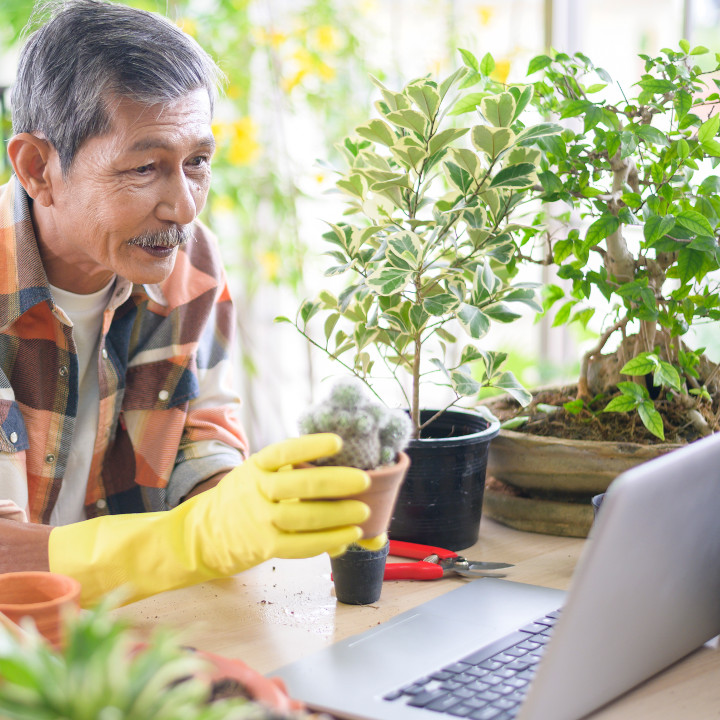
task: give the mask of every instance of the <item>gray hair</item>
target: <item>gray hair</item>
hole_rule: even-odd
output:
[[[51,18],[44,25],[30,35],[20,55],[17,79],[11,95],[13,131],[42,133],[58,152],[63,173],[67,174],[80,147],[89,138],[107,133],[112,128],[111,101],[118,98],[126,98],[144,105],[170,102],[199,89],[206,89],[213,108],[222,74],[214,61],[193,39],[160,15],[101,0],[54,0],[50,5]]]

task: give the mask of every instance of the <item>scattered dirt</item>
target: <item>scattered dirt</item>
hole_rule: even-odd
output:
[[[595,400],[576,413],[569,412],[562,406],[577,399],[577,385],[570,385],[536,392],[530,405],[524,409],[508,395],[485,403],[501,421],[520,416],[528,417],[529,421],[513,430],[537,435],[571,439],[636,442],[646,444],[662,443],[644,427],[637,413],[606,413],[602,412],[610,398],[606,397]],[[688,443],[700,438],[699,434],[688,420],[686,407],[679,401],[670,399],[655,399],[655,405],[663,420],[666,443]],[[699,407],[700,411],[712,425],[714,418],[711,409]],[[537,405],[555,406],[557,410],[550,412]]]

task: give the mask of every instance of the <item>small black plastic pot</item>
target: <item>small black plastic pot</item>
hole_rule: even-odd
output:
[[[361,605],[370,604],[377,601],[381,594],[386,561],[390,545],[386,543],[384,547],[376,551],[367,550],[358,546],[350,546],[344,554],[338,557],[331,558],[332,577],[338,601],[347,604]]]
[[[497,420],[491,421],[473,410],[452,410],[445,412],[428,426],[420,440],[411,440],[406,452],[410,456],[411,464],[397,499],[389,530],[390,538],[455,550],[468,548],[478,540],[490,440],[499,434],[500,425]],[[421,411],[421,423],[433,416],[434,410]]]

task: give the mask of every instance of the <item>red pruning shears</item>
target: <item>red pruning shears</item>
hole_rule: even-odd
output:
[[[386,563],[384,580],[413,579],[424,580],[437,579],[451,573],[457,574],[467,577],[482,577],[488,575],[492,571],[512,567],[509,563],[470,561],[452,551],[437,547],[396,540],[389,540],[389,554],[400,557],[414,558],[421,562],[403,563]],[[491,576],[502,577],[493,572]]]

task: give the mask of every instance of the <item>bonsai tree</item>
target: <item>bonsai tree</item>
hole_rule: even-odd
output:
[[[150,639],[140,644],[137,636],[124,621],[113,618],[107,602],[91,610],[67,618],[64,650],[54,650],[33,627],[25,628],[25,633],[14,633],[0,626],[0,716],[8,720],[56,720],[61,717],[82,720],[133,718],[140,720],[298,720],[309,715],[300,711],[287,714],[278,713],[249,699],[235,681],[209,682],[211,664],[205,657],[181,646],[179,639],[173,632],[162,628],[155,631]]]
[[[703,350],[685,343],[688,331],[697,324],[720,318],[718,228],[720,220],[720,178],[715,171],[720,157],[718,79],[704,81],[707,74],[695,61],[708,50],[681,41],[679,50],[665,49],[659,57],[642,56],[644,72],[632,88],[614,88],[607,73],[581,54],[540,55],[530,62],[528,74],[543,73],[534,84],[534,105],[546,116],[568,121],[563,133],[539,139],[545,149],[537,176],[548,206],[561,221],[559,232],[546,233],[542,259],[528,252],[526,241],[523,259],[554,263],[559,277],[568,282],[569,294],[556,283],[546,288],[545,309],[556,306],[555,325],[578,323],[585,327],[596,312],[596,301],[602,296],[610,306],[597,342],[582,358],[576,399],[565,407],[578,414],[600,406],[606,412],[636,413],[651,435],[665,440],[671,406],[678,406],[683,416],[678,424],[692,428],[696,437],[717,429],[719,390],[718,366],[708,360]],[[720,54],[708,71],[720,70]],[[579,218],[583,226],[574,228],[573,218]],[[555,212],[562,203],[565,215]]]
[[[541,155],[537,142],[561,130],[552,123],[525,124],[523,112],[532,98],[533,88],[503,87],[488,78],[494,64],[488,55],[480,62],[467,51],[461,51],[469,64],[438,83],[429,77],[413,80],[397,93],[375,80],[382,97],[375,105],[378,116],[357,128],[340,146],[348,167],[338,173],[337,189],[346,197],[346,215],[354,220],[331,222],[325,238],[332,247],[326,276],[343,276],[345,284],[337,295],[328,288],[303,304],[292,322],[305,337],[373,389],[382,376],[396,382],[409,410],[415,439],[435,417],[463,398],[475,398],[483,387],[501,388],[526,404],[531,396],[503,366],[507,354],[480,346],[493,321],[508,323],[519,317],[518,303],[540,311],[533,284],[512,281],[517,270],[515,246],[521,236],[534,234],[537,229],[519,224],[524,204],[532,197]],[[427,380],[451,388],[451,401],[423,423],[421,388]],[[324,318],[322,339],[317,339],[309,324],[316,316]],[[463,124],[457,118],[469,109],[473,119]],[[479,92],[465,92],[472,85],[479,85]]]
[[[340,466],[350,466],[365,470],[374,469],[395,462],[399,452],[405,449],[410,438],[411,426],[407,414],[401,411],[388,409],[385,405],[369,398],[362,385],[348,378],[335,384],[326,401],[317,404],[302,416],[299,425],[302,433],[334,432],[343,438],[343,446],[340,452],[330,457],[320,459],[315,463]]]

